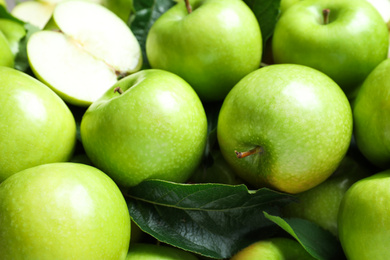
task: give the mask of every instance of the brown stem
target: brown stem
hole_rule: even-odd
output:
[[[241,152],[235,151],[237,158],[243,158],[257,153],[261,153],[263,152],[263,148],[259,146],[256,146],[256,147],[248,151]]]
[[[329,22],[330,9],[326,8],[328,9],[323,9],[323,19],[324,19],[323,21],[325,25],[330,23]]]
[[[123,90],[119,87],[117,87],[114,89],[114,93],[118,92],[119,94],[123,94]]]
[[[185,2],[186,8],[189,14],[192,13],[192,8],[189,2],[189,0],[185,0]]]

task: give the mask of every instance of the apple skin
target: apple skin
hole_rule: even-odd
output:
[[[326,180],[322,183],[311,189],[296,195],[299,203],[293,202],[286,206],[283,210],[283,216],[289,218],[293,217],[306,219],[315,223],[326,230],[330,231],[334,236],[338,237],[337,217],[338,215],[340,203],[345,193],[352,184],[359,180],[369,176],[373,171],[352,157],[347,155],[342,161],[338,169],[333,173],[331,177]]]
[[[91,166],[66,162],[42,165],[30,168],[17,173],[10,177],[0,185],[0,254],[4,260],[17,259],[125,259],[128,250],[130,238],[130,218],[126,203],[122,194],[117,186],[106,174]]]
[[[252,260],[256,259],[267,260],[314,260],[315,258],[310,255],[297,241],[290,238],[278,237],[269,239],[256,242],[249,246],[243,249],[232,257],[231,260]]]
[[[386,170],[375,174],[369,177],[363,179],[357,182],[350,187],[344,196],[340,206],[338,220],[340,242],[346,255],[349,260],[390,259],[389,247],[390,221],[390,195],[389,191],[390,179],[390,170]]]
[[[26,34],[26,30],[25,30],[23,25],[14,21],[8,19],[0,18],[0,30],[4,35],[7,39],[11,50],[15,57],[19,50],[19,42]]]
[[[387,27],[377,10],[365,0],[350,1],[346,0],[333,1],[329,0],[309,0],[295,3],[282,14],[275,27],[272,44],[273,54],[275,63],[291,63],[309,66],[319,70],[331,77],[342,88],[349,98],[353,98],[357,87],[380,62],[387,58],[389,39]],[[324,25],[322,11],[327,8],[330,10],[329,23]]]
[[[0,135],[3,139],[0,143],[0,182],[16,172],[35,166],[46,163],[67,161],[72,157],[76,142],[76,125],[75,120],[71,112],[65,103],[51,90],[39,81],[24,73],[7,67],[0,67],[0,101],[1,105],[0,114]]]
[[[3,33],[4,32],[0,31],[0,66],[3,66],[13,68],[14,66],[14,55],[12,51],[8,41],[6,37]]]
[[[146,42],[146,52],[151,67],[170,71],[180,76],[194,88],[202,101],[213,101],[222,100],[233,86],[243,77],[260,66],[262,51],[262,36],[257,20],[253,13],[243,1],[233,0],[220,1],[216,0],[190,1],[193,11],[189,15],[183,0],[165,13],[154,23],[148,34]]]
[[[142,243],[138,243],[134,244],[131,244],[129,250],[126,260],[179,260],[177,259],[184,260],[195,260],[199,259],[192,254],[181,249],[172,247],[152,244]]]
[[[0,5],[4,6],[7,11],[8,6],[7,8],[7,2],[4,0],[0,0]]]
[[[88,108],[81,121],[81,137],[86,153],[94,165],[103,170],[122,187],[134,186],[146,179],[156,178],[170,181],[181,182],[186,181],[196,169],[201,161],[207,138],[207,120],[203,106],[195,92],[185,81],[175,74],[166,71],[152,69],[138,72],[128,76],[119,81]],[[123,94],[115,93],[114,89],[118,87],[122,90]]]
[[[354,126],[354,133],[357,145],[362,154],[373,164],[383,169],[387,169],[390,165],[390,138],[389,134],[390,124],[390,109],[388,105],[388,101],[390,97],[390,60],[388,59],[377,66],[366,79],[362,85],[353,104]]]
[[[236,171],[237,175],[255,187],[268,187],[290,193],[299,193],[314,187],[329,177],[336,169],[345,155],[351,141],[352,129],[352,115],[349,103],[345,95],[338,85],[323,73],[306,66],[290,64],[279,64],[265,67],[249,74],[238,83],[230,92],[224,101],[219,115],[217,131],[218,140],[222,154],[231,167]],[[235,151],[243,152],[262,147],[263,152],[253,154],[244,158],[237,158]]]

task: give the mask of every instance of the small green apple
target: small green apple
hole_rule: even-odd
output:
[[[390,61],[388,58],[376,67],[365,80],[360,89],[354,102],[353,110],[354,122],[354,133],[357,145],[364,156],[375,165],[384,169],[387,169],[390,165],[390,138],[389,134],[390,124],[390,109],[389,105],[390,93]]]
[[[0,182],[4,180],[11,175],[22,170],[38,165],[53,162],[59,162],[69,160],[73,153],[76,141],[76,126],[74,118],[71,112],[64,102],[52,91],[46,86],[32,77],[22,72],[10,68],[0,67],[0,134],[1,138],[0,147]]]
[[[139,70],[142,64],[142,57],[139,43],[128,26],[113,13],[100,5],[85,1],[70,0],[57,4],[52,17],[46,26],[44,30],[36,32],[29,38],[27,45],[28,60],[34,73],[38,78],[49,86],[68,103],[81,106],[88,106],[97,99],[121,77]]]
[[[153,244],[141,243],[137,243],[135,244],[131,244],[129,250],[126,260],[196,260],[199,259],[192,254],[181,249],[168,246],[157,245]]]
[[[164,69],[179,75],[193,87],[202,101],[211,101],[222,100],[233,86],[243,77],[260,66],[262,51],[262,37],[258,22],[253,13],[243,1],[237,0],[194,0],[189,2],[192,8],[191,14],[187,10],[184,1],[180,2],[158,18],[149,31],[146,42],[146,51],[149,62],[152,68]]]
[[[338,220],[339,239],[346,255],[349,260],[361,260],[386,259],[390,259],[389,244],[390,222],[390,194],[389,190],[390,180],[390,170],[386,170],[375,174],[369,177],[363,179],[357,182],[350,187],[344,196],[340,205]]]
[[[96,168],[82,164],[70,163],[51,163],[30,168],[15,174],[0,184],[0,254],[2,259],[39,259],[43,260],[64,259],[125,259],[128,250],[130,238],[130,218],[127,205],[121,192],[114,182],[105,174]]]
[[[0,18],[0,30],[4,35],[8,41],[11,50],[14,56],[15,57],[19,51],[19,43],[22,38],[26,35],[26,30],[25,30],[23,25],[17,22],[8,19]]]
[[[243,181],[237,176],[232,168],[226,161],[219,150],[215,150],[211,152],[211,156],[212,160],[211,165],[205,165],[201,164],[193,175],[190,177],[189,182],[198,183],[218,183],[234,185],[243,183]]]
[[[299,193],[314,187],[329,177],[336,169],[345,155],[351,141],[352,127],[352,115],[350,105],[345,95],[338,85],[326,75],[312,68],[300,65],[288,64],[278,64],[261,68],[247,75],[232,89],[224,101],[219,115],[217,131],[219,145],[222,153],[226,160],[241,178],[256,187],[269,187],[289,193]]]
[[[86,152],[92,163],[112,177],[122,188],[136,185],[146,179],[156,178],[166,180],[180,182],[186,181],[196,169],[201,161],[207,138],[207,121],[204,109],[198,97],[189,84],[175,74],[166,71],[154,69],[150,70],[144,70],[125,77],[113,86],[99,99],[92,104],[85,113],[81,122],[81,139]]]
[[[315,223],[326,230],[330,231],[334,236],[338,236],[337,218],[339,210],[340,203],[347,189],[354,183],[359,180],[369,176],[371,174],[371,170],[366,167],[354,158],[350,156],[346,156],[342,161],[338,169],[327,180],[311,189],[297,195],[299,200],[298,203],[294,202],[288,205],[283,210],[284,217],[294,217],[306,219]]]
[[[256,242],[240,251],[231,258],[231,260],[256,260],[254,259],[263,260],[314,260],[315,258],[310,255],[297,241],[290,238],[276,237],[278,238],[273,238]]]
[[[4,32],[0,31],[0,66],[4,66],[12,68],[14,67],[14,56],[12,52],[11,48],[8,41],[6,37],[3,33]]]
[[[357,87],[379,63],[387,57],[389,43],[387,27],[378,11],[369,3],[365,0],[352,1],[348,0],[308,0],[295,3],[282,14],[276,25],[272,42],[273,55],[275,63],[292,63],[306,65],[322,71],[333,79],[342,88],[349,98],[353,98]]]

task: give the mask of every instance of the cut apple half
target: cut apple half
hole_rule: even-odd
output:
[[[128,26],[117,16],[106,8],[98,4],[77,0],[70,0],[57,5],[50,20],[43,31],[38,31],[31,36],[27,44],[27,51],[29,63],[36,77],[49,86],[68,103],[81,106],[87,106],[97,99],[122,77],[135,72],[141,68],[142,60],[140,45]]]

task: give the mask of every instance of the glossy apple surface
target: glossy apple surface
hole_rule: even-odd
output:
[[[172,247],[152,244],[140,243],[131,244],[129,250],[126,260],[179,260],[177,259],[184,260],[195,260],[199,259],[192,254],[181,249]]]
[[[338,220],[340,242],[346,255],[349,260],[390,259],[389,247],[390,219],[390,195],[389,191],[390,179],[390,171],[388,170],[373,175],[357,182],[350,187],[344,196],[340,206],[340,210]]]
[[[186,181],[195,170],[200,162],[206,142],[207,128],[207,121],[203,106],[195,92],[184,80],[172,73],[160,70],[143,70],[122,79],[90,106],[84,115],[81,122],[81,136],[82,142],[88,156],[94,164],[108,174],[121,186],[127,187],[135,185],[146,179],[155,178],[179,182]],[[120,92],[113,89],[120,88]]]
[[[352,115],[350,105],[345,95],[338,85],[327,76],[319,71],[302,65],[281,64],[264,67],[247,75],[233,88],[224,101],[219,115],[217,131],[218,139],[222,154],[240,177],[255,187],[269,187],[289,193],[299,193],[314,187],[329,177],[339,165],[349,147],[352,131]],[[245,153],[250,151],[251,155],[239,159],[236,153]]]
[[[333,79],[342,88],[349,98],[353,98],[357,88],[374,68],[387,57],[389,40],[387,27],[378,11],[369,3],[365,0],[350,1],[346,0],[333,1],[329,0],[309,0],[296,2],[282,14],[276,25],[273,37],[272,47],[275,63],[290,63],[306,65],[322,71]],[[324,15],[322,10],[329,10],[329,15]]]
[[[53,162],[59,162],[69,160],[73,153],[76,141],[76,126],[74,118],[71,112],[64,102],[51,90],[46,86],[37,80],[28,75],[14,69],[4,67],[0,67],[0,134],[1,138],[0,147],[0,182],[16,172],[38,165]]]
[[[263,260],[302,260],[314,260],[315,258],[313,257],[295,240],[288,238],[276,237],[278,238],[273,238],[256,242],[253,244],[243,249],[231,258],[231,260],[256,260],[254,259]]]
[[[390,124],[390,109],[388,105],[388,101],[390,97],[390,60],[387,59],[375,68],[366,79],[362,85],[354,102],[353,112],[354,118],[354,132],[357,145],[364,156],[374,164],[379,167],[386,169],[390,166],[390,138],[389,134]]]
[[[262,53],[262,40],[259,25],[253,13],[243,1],[231,0],[224,1],[212,0],[201,1],[195,0],[190,2],[193,11],[189,14],[183,0],[165,13],[154,23],[149,32],[146,43],[146,52],[151,67],[170,71],[180,76],[194,88],[202,101],[209,101],[222,100],[233,86],[243,77],[259,67]]]
[[[82,164],[68,163],[53,163],[30,168],[17,173],[10,177],[0,185],[0,254],[2,259],[49,259],[125,259],[129,247],[130,231],[130,218],[126,203],[121,192],[114,182],[105,174],[96,168]]]

